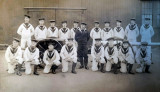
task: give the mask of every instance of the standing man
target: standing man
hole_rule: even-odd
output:
[[[95,44],[93,45],[91,49],[92,63],[92,71],[97,71],[98,69],[98,65],[100,62],[101,66],[100,71],[103,73],[105,73],[104,68],[103,70],[105,61],[104,56],[104,48],[101,42],[101,38],[96,38],[95,40]]]
[[[50,20],[50,27],[48,28],[47,37],[51,37],[58,38],[58,28],[55,26],[56,22],[55,20]]]
[[[62,21],[62,28],[59,29],[59,38],[65,41],[67,41],[67,40],[70,36],[71,32],[70,34],[70,30],[67,26],[67,21]]]
[[[75,42],[75,37],[76,31],[77,33],[80,29],[78,26],[79,22],[75,21],[74,20],[73,27],[71,30],[71,34],[70,37],[74,39],[74,43],[77,48],[78,46],[76,40]]]
[[[31,38],[34,34],[34,30],[33,26],[29,23],[31,17],[28,15],[23,15],[25,16],[24,20],[25,22],[21,24],[17,31],[17,32],[21,37],[21,46],[22,50],[25,50],[26,46],[26,44],[28,48],[31,44]]]
[[[61,50],[60,55],[62,59],[62,72],[67,72],[68,70],[68,64],[69,62],[73,62],[72,67],[72,71],[70,71],[74,74],[78,73],[75,71],[75,70],[77,62],[77,49],[73,43],[73,38],[68,38],[68,42],[63,46]]]
[[[125,30],[125,34],[127,38],[127,39],[130,43],[135,42],[137,42],[137,38],[139,35],[139,29],[135,21],[137,20],[134,18],[132,18],[131,21],[127,26]],[[136,46],[133,46],[134,54],[136,54],[137,48]]]
[[[39,21],[39,25],[36,27],[35,32],[35,38],[37,41],[41,40],[46,39],[47,35],[47,28],[44,24],[44,22],[45,18],[40,18]]]
[[[85,69],[89,70],[87,69],[89,69],[88,64],[88,54],[87,56],[88,52],[88,48],[87,45],[89,38],[89,33],[86,28],[87,23],[86,25],[86,23],[81,23],[81,30],[78,31],[75,36],[75,40],[77,41],[78,45],[78,49],[77,54],[78,52],[78,58],[80,62],[81,65],[80,68],[81,69],[85,67]]]
[[[110,22],[106,22],[108,21],[104,22],[105,24],[105,26],[102,30],[102,39],[103,41],[107,41],[107,39],[114,36],[114,33],[111,27],[110,26]]]
[[[12,46],[11,44],[7,49],[5,53],[5,58],[8,64],[8,73],[15,73],[15,69],[16,70],[16,74],[20,76],[22,75],[20,72],[21,67],[23,62],[22,55],[22,51],[20,46],[19,45],[20,40],[16,38],[14,38],[12,42]]]
[[[37,73],[37,67],[39,63],[40,65],[39,60],[39,50],[36,46],[37,44],[37,40],[34,40],[34,38],[31,42],[31,46],[26,48],[24,54],[25,67],[26,71],[25,69],[25,74],[31,74],[32,70],[31,65],[34,65],[34,70],[33,74],[35,75],[39,75],[38,71]]]
[[[95,23],[95,27],[93,28],[92,29],[90,33],[90,37],[92,38],[93,42],[94,45],[95,43],[95,39],[98,38],[103,38],[101,37],[102,35],[102,31],[100,27],[99,26],[99,22],[97,21],[93,22]]]
[[[145,18],[145,24],[142,25],[140,29],[141,41],[142,42],[146,42],[151,43],[151,38],[153,37],[154,33],[153,27],[150,25],[150,18]],[[151,56],[151,46],[147,46],[149,47],[147,48]]]
[[[46,64],[43,72],[45,73],[49,73],[50,71],[50,69],[52,69],[52,73],[55,74],[56,74],[56,70],[61,63],[60,62],[60,57],[58,51],[55,49],[54,48],[55,44],[51,43],[48,43],[48,48],[44,53],[43,60],[45,64]]]
[[[121,38],[119,39],[124,39],[125,37],[125,32],[123,28],[121,26],[121,22],[123,21],[117,20],[117,25],[114,29],[114,37]],[[118,46],[117,44],[118,50],[119,48],[122,43],[122,41],[121,40],[117,40],[117,42]]]

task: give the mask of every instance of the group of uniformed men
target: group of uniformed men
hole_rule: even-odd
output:
[[[37,42],[46,38],[51,37],[57,38],[65,41],[65,46],[64,44],[59,54],[55,48],[54,50],[55,44],[51,42],[47,44],[49,48],[44,52],[43,61],[45,65],[43,72],[48,73],[51,71],[54,75],[56,72],[56,70],[61,63],[62,65],[62,72],[68,72],[68,63],[73,61],[72,68],[72,73],[76,74],[75,68],[78,60],[80,64],[79,70],[80,69],[84,68],[88,70],[89,69],[88,64],[88,51],[87,44],[90,37],[93,39],[91,50],[92,64],[92,68],[91,66],[92,71],[96,71],[100,70],[103,73],[107,72],[112,71],[116,74],[118,73],[118,69],[120,68],[120,72],[125,73],[134,74],[132,71],[133,64],[136,63],[139,65],[136,69],[136,72],[143,72],[150,73],[149,68],[151,64],[151,47],[146,45],[151,42],[152,35],[154,35],[154,31],[152,27],[149,23],[151,18],[145,18],[145,23],[141,26],[140,31],[136,23],[136,19],[132,18],[130,23],[127,26],[125,30],[121,26],[121,21],[117,19],[117,25],[113,30],[110,26],[110,22],[108,21],[104,22],[105,26],[102,30],[99,26],[99,22],[95,20],[95,26],[89,34],[86,27],[87,23],[81,23],[80,29],[78,26],[79,22],[75,21],[74,20],[73,27],[71,30],[67,27],[67,21],[62,21],[62,28],[59,29],[55,26],[56,22],[55,20],[50,20],[51,27],[47,28],[44,24],[45,19],[40,17],[39,21],[39,25],[35,28],[29,23],[30,17],[29,15],[25,15],[24,20],[26,22],[22,23],[18,29],[17,33],[21,36],[21,40],[14,38],[12,44],[7,49],[5,55],[6,60],[8,63],[8,73],[15,73],[21,76],[20,70],[24,62],[25,68],[25,74],[32,74],[32,65],[34,65],[34,69],[33,74],[38,75],[37,68],[40,63],[39,60],[39,50],[36,46]],[[140,47],[135,46],[131,46],[131,42],[137,42],[137,38],[140,34],[142,43]],[[31,39],[33,35],[35,39]],[[19,42],[22,44],[19,46]],[[105,70],[103,69],[105,65]]]

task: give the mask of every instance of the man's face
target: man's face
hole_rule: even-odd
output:
[[[117,22],[117,26],[121,26],[121,23],[119,22]]]
[[[67,23],[63,23],[62,26],[65,27],[67,26]]]
[[[145,24],[150,24],[150,21],[149,20],[145,20]]]
[[[146,50],[147,46],[143,46],[142,44],[141,48],[142,50]]]
[[[72,46],[73,44],[71,40],[69,40],[67,44],[68,46]]]
[[[111,25],[109,23],[105,23],[105,27],[109,27]]]
[[[54,48],[54,46],[50,44],[48,47],[49,51],[52,51]]]
[[[37,43],[37,42],[32,41],[31,43],[31,47],[35,48]]]
[[[44,25],[44,20],[40,20],[39,23],[40,25]]]
[[[95,23],[95,27],[99,27],[99,24],[97,23]]]
[[[16,47],[14,48],[18,47],[19,43],[20,42],[18,42],[14,40],[13,39],[12,45],[13,43],[13,47]]]
[[[49,24],[52,26],[55,26],[55,22],[53,22]]]
[[[29,23],[29,20],[31,20],[27,17],[24,18],[25,23]]]
[[[131,20],[131,25],[134,25],[135,23],[135,21],[133,20]]]
[[[114,40],[109,40],[108,43],[109,43],[109,47],[113,47],[114,45]]]
[[[81,29],[85,29],[85,25],[81,25]]]
[[[129,44],[127,43],[123,43],[123,47],[126,48],[128,48]]]
[[[94,43],[98,46],[102,45],[101,44],[101,41],[97,41]]]
[[[75,23],[73,24],[74,28],[77,28],[79,26],[77,25],[79,24]]]

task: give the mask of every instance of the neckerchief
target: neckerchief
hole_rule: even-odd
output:
[[[119,32],[121,31],[121,27],[116,27],[116,31]]]
[[[106,32],[108,32],[112,29],[110,28],[104,28],[105,33]]]
[[[28,48],[31,53],[33,53],[37,50],[34,48],[30,47]]]
[[[96,46],[96,44],[94,49],[96,53],[99,53],[101,50],[101,44],[100,46]]]
[[[121,50],[123,54],[127,54],[129,50],[128,48],[124,48],[123,45]]]
[[[73,49],[73,46],[67,46],[66,44],[66,49],[68,53],[71,53]]]
[[[114,51],[113,47],[109,47],[108,50],[109,55],[112,55]]]
[[[55,30],[55,27],[51,27],[51,31],[54,32],[55,32],[56,28]]]
[[[140,54],[142,58],[145,58],[146,56],[146,50],[142,50],[142,48]]]
[[[43,30],[46,28],[43,26],[39,26],[40,30],[44,31]]]
[[[24,27],[28,30],[29,26],[30,27],[29,23],[24,23]]]
[[[47,55],[49,59],[50,58],[51,59],[54,55],[54,50],[52,51],[48,51]]]
[[[131,25],[130,23],[129,28],[130,30],[134,30],[136,28],[136,24]]]
[[[14,48],[11,46],[10,50],[12,54],[15,54],[17,52],[18,48]]]
[[[99,32],[99,28],[97,28],[93,29],[97,32]]]
[[[151,26],[149,24],[145,24],[144,27],[146,29],[147,29]]]
[[[66,28],[62,28],[62,32],[65,33],[69,30]]]

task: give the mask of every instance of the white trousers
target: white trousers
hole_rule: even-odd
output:
[[[68,63],[71,62],[77,63],[77,58],[73,58],[75,59],[71,59],[66,61],[67,60],[62,60],[62,72],[67,72],[68,70]]]
[[[21,48],[24,49],[25,49],[27,44],[28,48],[31,44],[31,39],[30,38],[28,39],[23,39],[22,37],[21,42]]]
[[[105,59],[103,58],[98,59],[100,60],[96,60],[96,58],[93,58],[92,61],[92,69],[91,67],[92,71],[97,71],[98,69],[97,65],[99,64],[97,63],[103,63],[104,64],[105,63]]]
[[[127,72],[127,65],[126,64],[121,62],[121,65],[120,72],[125,73]]]
[[[38,65],[39,63],[39,61],[34,61],[30,62],[25,62],[25,74],[31,74],[32,72],[31,64],[32,65],[33,64],[34,65]]]
[[[43,72],[44,73],[49,73],[52,66],[54,63],[57,67],[58,66],[61,64],[60,61],[53,61],[53,63],[46,64],[44,69]]]

